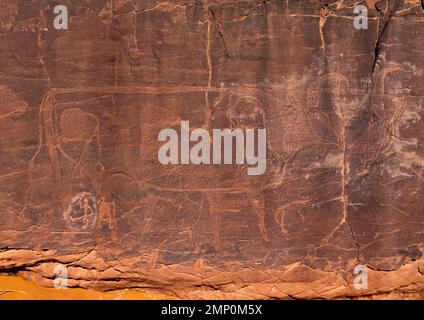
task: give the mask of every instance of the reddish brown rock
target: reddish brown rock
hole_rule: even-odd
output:
[[[424,175],[423,86],[424,11],[419,0],[363,1],[369,8],[368,30],[356,30],[353,25],[355,1],[244,1],[228,0],[182,1],[114,1],[62,0],[69,10],[69,30],[54,30],[54,1],[0,1],[5,8],[0,14],[0,229],[0,268],[3,273],[20,273],[46,286],[53,286],[55,262],[68,265],[69,286],[102,290],[141,287],[184,298],[337,298],[411,294],[423,290]],[[177,128],[182,120],[189,120],[191,128],[267,128],[267,170],[264,175],[248,176],[242,165],[161,165],[158,160],[158,133],[165,128]],[[353,268],[360,264],[368,267],[368,289],[356,290],[353,286]]]

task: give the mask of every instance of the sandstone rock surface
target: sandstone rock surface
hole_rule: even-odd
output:
[[[274,0],[171,0],[61,0],[69,10],[69,30],[53,29],[55,1],[0,0],[0,73],[0,272],[19,274],[51,288],[57,263],[68,266],[69,286],[99,290],[141,288],[182,298],[345,298],[377,296],[422,298],[424,287],[424,208],[424,10],[419,0],[363,1],[369,8],[368,30],[353,28],[354,7],[362,1]],[[241,165],[161,165],[157,159],[159,130],[177,127],[182,119],[199,129],[250,127],[267,129],[267,172],[261,176],[247,176]],[[353,268],[360,263],[368,268],[368,289],[353,288]]]

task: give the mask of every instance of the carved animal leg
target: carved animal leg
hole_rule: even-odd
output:
[[[97,232],[100,232],[101,226],[104,219],[104,214],[105,214],[103,205],[102,204],[99,208],[99,210],[97,222]]]
[[[117,234],[116,226],[115,213],[115,204],[113,203],[112,202],[109,206],[109,227],[111,234],[112,239],[115,240],[116,240],[118,235]]]
[[[248,191],[248,195],[249,199],[253,206],[255,211],[258,218],[258,224],[260,231],[261,234],[264,241],[270,241],[266,228],[265,221],[264,200],[262,195],[258,194],[254,195],[253,193],[249,192]]]
[[[213,237],[213,244],[217,250],[220,248],[220,230],[222,218],[222,211],[220,207],[222,204],[222,197],[220,194],[213,192],[206,192],[206,197],[208,202],[209,208],[209,213],[211,217],[211,225]]]

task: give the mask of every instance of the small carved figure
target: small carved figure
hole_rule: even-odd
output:
[[[80,206],[84,213],[83,218],[83,228],[86,229],[89,223],[89,216],[90,216],[95,213],[93,209],[89,202],[89,200],[87,196],[85,196],[81,199],[80,200]]]
[[[111,233],[112,238],[115,238],[117,234],[115,220],[115,203],[113,202],[106,202],[106,201],[105,197],[101,197],[100,201],[99,202],[99,212],[97,222],[97,227],[99,231],[101,227],[104,220],[106,220],[108,224],[109,229]]]

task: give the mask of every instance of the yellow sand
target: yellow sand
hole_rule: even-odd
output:
[[[65,289],[45,288],[32,281],[29,281],[17,276],[0,276],[0,300],[26,300],[30,299],[41,300],[70,300],[74,299],[87,300],[114,300],[118,299],[127,300],[131,299],[144,300],[165,299],[169,299],[172,297],[160,294],[152,294],[139,290],[132,289],[111,291],[107,292],[100,292],[92,290],[71,288]]]

